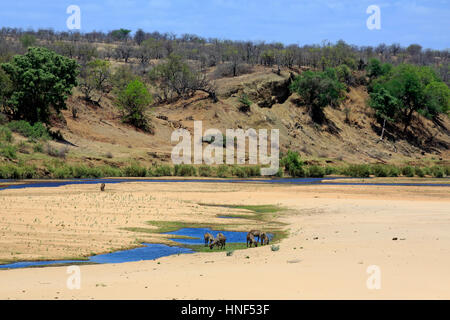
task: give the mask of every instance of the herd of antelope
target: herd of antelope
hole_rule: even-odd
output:
[[[266,233],[259,230],[252,230],[247,233],[247,247],[251,247],[253,246],[257,247],[259,242],[261,242],[261,245],[268,245],[270,240],[268,235]],[[225,249],[226,241],[226,237],[221,233],[217,234],[216,238],[210,233],[205,233],[204,238],[205,246],[209,246],[212,250],[216,245],[220,249]]]

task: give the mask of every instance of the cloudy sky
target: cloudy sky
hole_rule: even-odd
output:
[[[56,30],[67,30],[66,21],[69,16],[66,12],[68,5],[78,5],[81,10],[81,32],[88,32],[93,30],[108,31],[123,27],[134,31],[140,28],[146,31],[172,32],[176,34],[191,33],[207,38],[211,37],[236,40],[250,40],[272,42],[276,41],[288,44],[317,44],[325,40],[334,42],[340,39],[352,44],[361,45],[376,45],[383,42],[387,44],[399,43],[405,46],[416,42],[427,48],[442,49],[450,47],[450,0],[327,0],[136,0],[52,0],[28,0],[10,1],[2,0],[0,15],[0,27],[43,28],[52,28]],[[381,30],[369,30],[365,24],[370,15],[365,12],[370,5],[378,5],[381,10]]]

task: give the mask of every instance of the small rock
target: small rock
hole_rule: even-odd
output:
[[[396,237],[395,237],[391,240],[396,241],[399,239]]]

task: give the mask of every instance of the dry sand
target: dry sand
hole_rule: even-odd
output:
[[[76,185],[64,187],[0,191],[0,259],[4,261],[14,258],[22,260],[44,258],[58,259],[108,251],[135,245],[137,240],[169,241],[158,236],[120,230],[121,227],[149,227],[144,221],[153,220],[229,223],[228,219],[219,219],[215,215],[232,212],[232,209],[198,206],[198,202],[220,204],[271,204],[284,206],[289,209],[272,218],[285,223],[290,236],[280,242],[280,250],[273,252],[269,246],[237,251],[229,258],[224,252],[191,254],[166,257],[157,260],[118,264],[81,266],[81,290],[67,289],[67,267],[55,267],[9,270],[0,270],[0,299],[278,299],[450,299],[450,200],[448,187],[310,186],[197,183],[125,183],[107,186],[107,193],[100,193],[97,185]],[[369,290],[365,284],[370,275],[366,271],[370,265],[379,266],[381,273],[381,290]]]

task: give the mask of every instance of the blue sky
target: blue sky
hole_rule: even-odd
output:
[[[387,44],[398,43],[406,46],[412,43],[420,43],[424,48],[444,49],[450,47],[450,0],[392,0],[279,0],[275,1],[259,0],[99,0],[40,0],[23,0],[5,1],[1,3],[0,26],[28,28],[52,28],[56,30],[67,30],[66,23],[68,16],[66,10],[69,5],[78,5],[81,9],[81,32],[88,32],[94,30],[108,31],[123,27],[134,31],[140,28],[149,31],[172,32],[178,34],[191,33],[208,38],[213,37],[222,39],[263,41],[268,42],[278,41],[287,44],[319,44],[324,40],[335,41],[342,39],[348,43],[359,45],[376,45],[383,42]],[[365,23],[369,16],[366,12],[368,5],[378,5],[381,9],[381,30],[368,30]]]

